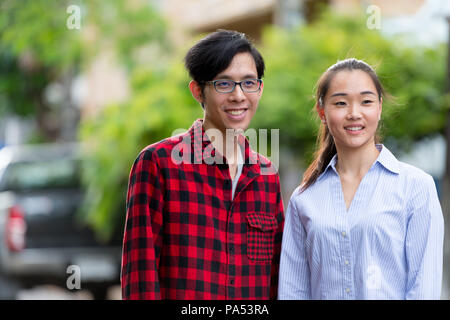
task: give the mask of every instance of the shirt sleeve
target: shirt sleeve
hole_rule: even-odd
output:
[[[279,181],[279,177],[277,175],[277,184],[278,188],[277,199],[277,222],[278,226],[276,232],[274,240],[274,251],[273,249],[274,254],[272,259],[271,274],[270,299],[275,300],[278,294],[278,288],[279,268],[280,258],[281,246],[284,224],[284,208],[281,193],[281,189]]]
[[[410,202],[411,204],[405,244],[407,265],[407,285],[405,299],[440,299],[442,282],[444,225],[442,212],[434,182],[431,176],[427,175],[426,179],[416,184]]]
[[[156,164],[152,159],[152,152],[147,150],[140,153],[133,165],[130,173],[127,197],[127,206],[126,219],[123,244],[121,278],[122,296],[123,300],[134,299],[161,299],[158,268],[162,242],[162,235],[161,237],[163,217],[162,211],[163,205],[163,181]]]
[[[292,196],[287,209],[285,219],[285,224],[282,243],[279,279],[279,300],[307,300],[311,298],[310,271],[305,247],[306,239],[306,233],[300,220],[299,213],[294,200],[294,196]],[[298,189],[295,189],[294,194],[298,192]]]

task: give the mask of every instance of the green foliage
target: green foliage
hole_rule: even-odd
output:
[[[11,53],[11,51],[7,49],[0,44],[0,115],[2,115],[12,111],[19,116],[26,116],[34,111],[36,100],[31,98],[44,90],[49,81],[49,74],[44,72],[23,72],[19,67],[17,57]]]
[[[64,5],[67,1],[23,0],[25,1],[3,1],[0,6],[0,114],[11,113],[21,116],[27,116],[46,109],[42,97],[47,84],[54,80],[60,74],[69,68],[76,69],[80,58],[80,43],[76,32],[69,31],[66,27],[66,13]]]
[[[140,49],[146,45],[156,44],[165,50],[169,49],[166,39],[166,27],[165,23],[158,13],[144,0],[125,1],[123,0],[110,0],[106,1],[84,1],[84,5],[87,23],[89,27],[88,31],[90,35],[85,47],[90,56],[95,56],[99,50],[110,48],[115,51],[122,64],[129,69],[133,69],[139,62],[137,55]]]
[[[88,66],[101,50],[114,50],[122,65],[132,70],[139,61],[138,53],[145,45],[157,43],[159,50],[169,49],[165,38],[165,22],[145,0],[126,1],[122,0],[97,1],[77,0],[26,0],[16,1],[8,0],[0,3],[0,112],[17,114],[22,116],[33,115],[40,109],[46,109],[43,93],[47,85],[68,75],[75,75]],[[70,5],[77,5],[81,10],[80,29],[69,29],[66,22],[73,13],[67,10]]]
[[[36,64],[50,66],[64,67],[71,66],[78,61],[81,53],[79,31],[69,30],[66,26],[66,20],[68,16],[66,9],[73,1],[65,0],[61,1],[41,0],[24,0],[22,1],[3,1],[1,5],[2,12],[0,16],[0,42],[11,51],[14,55],[19,56],[25,53],[31,54]]]

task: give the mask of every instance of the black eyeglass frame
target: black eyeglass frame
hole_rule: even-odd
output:
[[[215,90],[219,93],[230,93],[234,91],[236,87],[236,84],[240,86],[242,91],[247,93],[251,93],[258,92],[261,88],[262,83],[262,79],[253,78],[249,78],[238,82],[228,79],[220,79],[208,81],[204,81],[204,83],[209,83],[213,84]],[[230,90],[226,91],[219,91],[216,86],[216,82],[224,81],[233,82],[233,86]],[[258,83],[258,88],[254,90],[249,90],[244,88],[241,84],[245,82],[250,80],[256,80]]]

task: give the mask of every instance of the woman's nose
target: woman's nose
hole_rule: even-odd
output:
[[[349,111],[347,117],[351,119],[357,119],[361,118],[361,108],[359,104],[357,103],[352,103],[350,106]]]

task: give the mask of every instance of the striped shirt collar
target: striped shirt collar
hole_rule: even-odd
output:
[[[400,170],[399,169],[399,162],[396,158],[390,151],[389,149],[382,144],[375,144],[376,147],[380,152],[374,164],[378,163],[387,170],[395,174],[399,174]],[[318,178],[318,180],[321,179],[330,168],[337,174],[336,166],[337,160],[337,154],[335,154],[327,166],[324,171]]]

